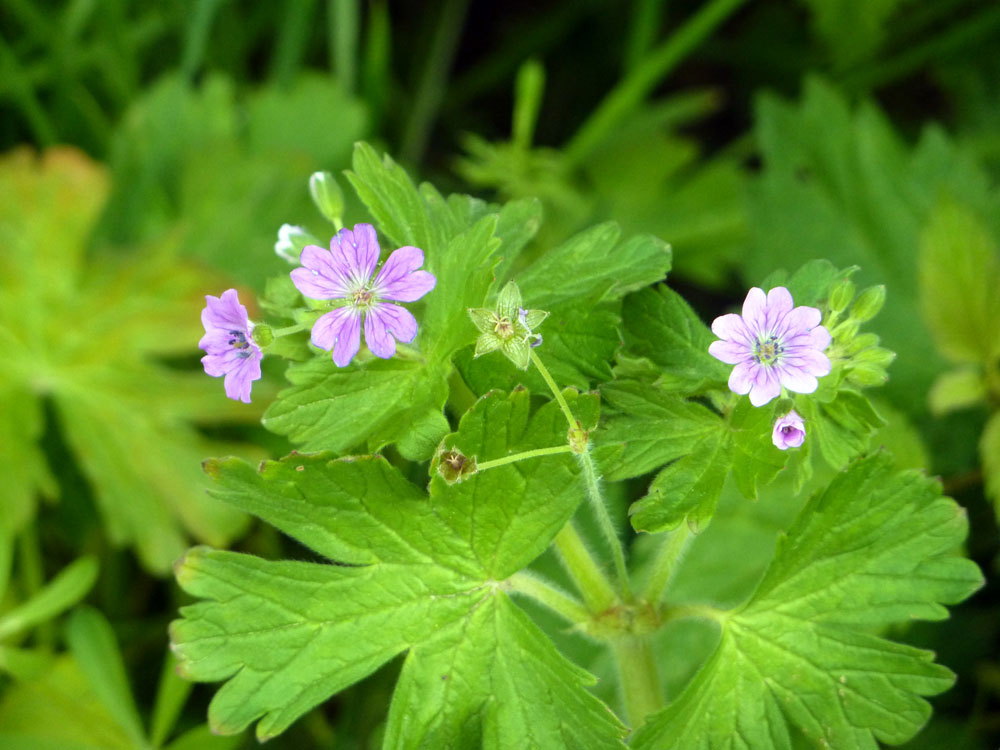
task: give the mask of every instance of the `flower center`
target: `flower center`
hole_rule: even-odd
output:
[[[786,425],[781,428],[781,432],[785,435],[788,435],[794,432],[796,428],[791,425]]]
[[[360,287],[353,292],[352,297],[353,305],[356,307],[366,308],[370,306],[374,298],[374,296],[370,290],[366,287]]]
[[[758,339],[754,346],[753,358],[756,363],[767,365],[773,365],[778,361],[784,349],[778,337],[773,334],[763,340]]]
[[[246,334],[242,331],[236,330],[229,330],[230,337],[228,344],[235,349],[239,350],[238,354],[239,358],[244,359],[250,356],[249,348],[250,344],[247,340]]]
[[[513,333],[514,329],[512,321],[506,317],[495,317],[496,324],[495,322],[494,330],[497,335],[504,339],[509,338]]]

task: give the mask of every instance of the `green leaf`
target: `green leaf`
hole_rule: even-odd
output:
[[[691,402],[652,386],[630,381],[616,381],[601,387],[601,397],[617,414],[608,418],[599,435],[599,443],[624,443],[624,450],[615,465],[602,467],[604,478],[613,481],[645,474],[692,452],[692,446],[722,431],[723,424],[719,415],[699,403]]]
[[[383,747],[397,749],[431,747],[536,748],[624,748],[621,740],[626,730],[608,708],[580,686],[594,684],[596,679],[561,656],[537,626],[504,595],[488,599],[468,617],[461,630],[453,629],[411,651],[406,660],[395,691]]]
[[[750,602],[721,617],[722,637],[714,655],[676,700],[639,729],[632,747],[640,749],[667,747],[700,748],[730,747],[735,736],[744,748],[783,750],[804,745],[875,750],[877,740],[898,745],[914,735],[930,715],[930,706],[920,697],[940,693],[954,682],[952,672],[933,662],[933,654],[872,635],[870,629],[915,618],[938,620],[948,615],[942,604],[958,603],[982,585],[982,576],[975,564],[954,554],[968,530],[964,512],[952,500],[940,497],[940,485],[914,472],[894,473],[889,456],[880,454],[858,462],[812,498],[786,536],[779,538],[776,556]]]
[[[992,501],[996,511],[1000,517],[1000,414],[995,413],[989,420],[983,430],[979,443],[979,452],[985,477],[985,493]]]
[[[0,192],[10,198],[0,205],[0,276],[6,281],[0,300],[0,338],[6,354],[0,361],[0,425],[1,439],[13,428],[16,446],[0,460],[24,461],[10,472],[14,480],[0,488],[0,503],[9,524],[23,523],[29,516],[35,491],[53,494],[36,445],[42,430],[42,400],[49,400],[59,429],[88,483],[113,543],[134,545],[143,563],[154,572],[165,572],[185,547],[187,533],[216,544],[226,544],[243,529],[244,519],[225,506],[204,499],[204,481],[196,469],[204,450],[222,449],[200,435],[195,424],[207,419],[227,420],[253,418],[255,411],[225,399],[219,381],[162,365],[161,356],[189,357],[202,331],[196,312],[203,306],[206,286],[215,291],[222,282],[206,274],[204,267],[179,262],[168,247],[144,248],[141,262],[111,254],[95,255],[85,274],[82,262],[93,224],[106,196],[107,177],[103,169],[76,151],[52,150],[39,159],[22,152],[0,159]]]
[[[823,38],[834,61],[842,67],[873,57],[883,40],[887,20],[908,0],[801,0],[811,11],[816,32]]]
[[[470,480],[449,486],[436,472],[429,487],[435,511],[459,537],[468,540],[469,547],[491,578],[502,579],[519,570],[540,554],[572,515],[582,494],[576,475],[576,465],[570,460],[546,459],[517,462],[480,472]],[[566,421],[556,403],[551,401],[537,411],[529,421],[529,391],[519,388],[506,398],[484,397],[462,418],[458,432],[448,436],[443,443],[443,450],[456,450],[468,457],[475,456],[479,462],[501,458],[513,453],[564,444],[566,440]],[[596,414],[597,396],[566,391],[570,407],[586,425],[585,414]],[[494,502],[482,502],[483,497],[498,499]]]
[[[91,557],[82,557],[73,562],[58,574],[30,599],[0,616],[0,641],[50,619],[72,606],[85,596],[96,580],[98,569],[96,560]]]
[[[729,417],[725,418],[705,406],[653,385],[623,380],[603,386],[601,395],[615,412],[597,435],[598,445],[623,444],[623,451],[602,467],[605,478],[614,480],[637,476],[667,465],[654,479],[646,496],[635,503],[630,510],[633,526],[638,530],[654,532],[670,529],[685,521],[695,530],[703,528],[713,516],[726,477],[732,469],[738,488],[747,498],[756,499],[758,486],[770,482],[785,464],[786,455],[773,446],[771,439],[774,409],[752,407],[747,399],[741,399]]]
[[[987,229],[968,208],[952,200],[941,200],[933,211],[921,235],[918,275],[922,311],[939,349],[952,361],[962,363],[984,363],[1000,353],[1000,296],[996,293],[1000,285],[1000,258],[996,242]]]
[[[653,289],[644,289],[626,298],[623,307],[625,350],[628,355],[648,358],[663,371],[661,384],[693,391],[708,385],[723,385],[728,381],[729,368],[708,354],[708,347],[716,338],[681,297],[667,286],[662,285]]]
[[[487,747],[506,747],[504,741],[534,727],[548,743],[561,725],[565,740],[545,747],[574,747],[574,737],[594,738],[597,747],[617,746],[624,730],[583,687],[585,675],[560,659],[521,614],[512,613],[500,580],[537,557],[574,512],[582,496],[575,461],[567,454],[556,454],[483,470],[454,485],[433,476],[429,496],[379,456],[335,459],[331,454],[292,455],[278,462],[264,462],[258,471],[236,458],[206,462],[221,499],[258,516],[334,563],[273,562],[242,554],[197,548],[189,552],[176,571],[182,588],[202,601],[182,609],[182,618],[171,625],[171,639],[184,676],[198,680],[227,680],[209,708],[210,725],[220,733],[237,733],[259,718],[256,735],[262,739],[278,734],[310,708],[367,675],[402,651],[419,663],[424,648],[432,655],[442,642],[454,677],[473,669],[477,682],[443,681],[436,668],[410,677],[396,698],[408,704],[410,691],[424,696],[420,715],[441,717],[434,736],[445,746],[460,746],[466,736],[483,737]],[[549,402],[531,416],[527,391],[493,393],[476,403],[444,445],[484,461],[566,441],[566,424],[556,404]],[[535,704],[531,728],[523,727],[523,717],[498,707],[482,685],[525,696]],[[597,399],[566,391],[575,409],[590,422],[597,420]],[[467,721],[451,722],[452,701],[468,710]],[[488,654],[489,671],[482,672],[478,654]],[[547,665],[543,672],[533,668],[527,662]],[[566,716],[566,706],[574,706],[572,720]]]
[[[985,402],[987,398],[987,391],[983,372],[977,368],[966,367],[942,373],[934,383],[928,395],[928,401],[932,413],[939,416],[951,411],[970,407]]]
[[[619,243],[620,231],[616,224],[605,223],[579,233],[561,245],[545,253],[516,277],[527,307],[547,309],[562,302],[594,304],[604,300],[617,299],[632,291],[662,280],[671,267],[671,250],[669,245],[650,235],[639,235]]]
[[[867,398],[857,392],[841,388],[833,401],[819,402],[804,395],[796,395],[795,406],[806,422],[807,433],[811,432],[815,435],[826,462],[835,469],[841,469],[851,460],[869,449],[872,437],[886,422],[878,414]]]
[[[0,745],[6,750],[136,750],[137,746],[110,714],[105,706],[95,695],[75,661],[67,657],[60,657],[50,669],[36,679],[17,683],[5,689],[0,705]]]
[[[75,610],[67,626],[66,637],[70,650],[87,681],[89,690],[105,708],[117,724],[130,739],[135,748],[147,745],[142,724],[128,681],[123,660],[110,624],[102,614],[89,606]]]
[[[726,432],[716,431],[707,435],[700,441],[689,446],[690,452],[661,471],[653,480],[646,496],[634,503],[630,510],[632,525],[638,531],[654,532],[672,529],[685,521],[692,530],[697,532],[705,527],[714,514],[724,482],[732,463]]]
[[[442,372],[419,361],[397,357],[387,360],[371,359],[363,363],[356,362],[346,368],[338,368],[325,352],[305,363],[291,365],[285,373],[291,384],[266,411],[263,421],[268,430],[287,436],[306,451],[327,450],[342,452],[358,448],[376,450],[387,443],[399,441],[409,432],[411,422],[429,426],[433,424],[432,412],[440,414],[447,394],[445,378]],[[432,435],[414,448],[435,444],[444,434],[443,429],[435,441]],[[427,451],[417,457],[428,458],[431,451]]]
[[[732,459],[733,478],[744,497],[753,500],[758,499],[758,487],[770,483],[785,466],[787,454],[774,446],[772,440],[774,421],[783,412],[765,408],[754,408],[747,398],[741,398],[729,419],[729,426],[732,432],[731,443],[733,452]]]
[[[168,650],[161,671],[150,723],[150,742],[155,747],[162,747],[174,727],[193,688],[192,683],[184,680],[179,676],[176,670],[178,663],[176,656]]]
[[[0,444],[4,445],[4,450],[0,452],[0,476],[4,477],[3,488],[0,492],[0,529],[5,533],[13,533],[21,530],[33,515],[36,499],[39,494],[51,497],[58,495],[58,487],[48,468],[44,454],[38,444],[44,429],[44,415],[42,405],[29,389],[13,382],[0,385],[0,433]],[[0,324],[0,342],[6,332]],[[0,310],[4,304],[0,298]],[[4,369],[0,363],[0,373]]]

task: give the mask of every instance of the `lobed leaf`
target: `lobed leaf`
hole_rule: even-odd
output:
[[[958,603],[983,584],[976,564],[953,555],[966,533],[965,515],[951,499],[941,498],[938,484],[913,472],[895,473],[888,455],[878,454],[857,462],[809,501],[785,539],[779,539],[775,558],[750,601],[721,618],[722,638],[713,657],[671,705],[651,718],[637,733],[633,747],[789,749],[805,744],[859,750],[875,750],[878,741],[899,745],[914,735],[931,714],[924,697],[945,691],[955,679],[949,670],[933,662],[933,653],[890,642],[869,632],[872,627],[912,619],[940,619],[946,614],[941,604]]]
[[[201,601],[182,609],[170,632],[181,673],[193,680],[226,681],[211,703],[208,716],[214,731],[234,734],[258,720],[257,735],[262,739],[279,734],[306,711],[403,652],[409,652],[390,715],[387,743],[399,747],[434,746],[620,747],[624,728],[584,687],[592,678],[560,657],[532,623],[508,602],[501,580],[536,558],[570,517],[582,498],[575,460],[564,452],[485,469],[451,485],[435,474],[427,495],[381,457],[334,458],[329,452],[265,462],[258,470],[235,458],[207,462],[219,498],[274,525],[332,562],[273,562],[237,553],[195,548],[176,569],[180,586]],[[484,462],[522,451],[566,444],[566,423],[556,404],[548,403],[531,415],[529,394],[522,389],[509,394],[494,392],[479,400],[442,445]],[[598,422],[597,397],[565,392],[585,428]],[[531,706],[532,720],[526,723],[521,710]]]

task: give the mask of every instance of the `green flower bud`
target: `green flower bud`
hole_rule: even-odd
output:
[[[851,341],[857,333],[860,325],[859,321],[852,319],[848,319],[835,326],[831,333],[832,338],[836,341],[843,342]]]
[[[895,353],[887,349],[879,347],[871,347],[860,352],[853,357],[852,361],[856,364],[862,363],[871,364],[884,368],[888,366],[897,358]]]
[[[833,287],[829,299],[829,306],[832,312],[839,313],[846,309],[854,297],[855,291],[855,284],[849,279],[844,279]]]
[[[314,172],[309,179],[309,191],[314,203],[322,214],[326,218],[337,226],[342,225],[342,217],[344,209],[344,198],[340,187],[333,175],[328,172]]]
[[[880,338],[877,334],[871,333],[864,333],[855,336],[849,343],[845,350],[848,355],[852,355],[879,344]]]
[[[886,287],[883,285],[877,285],[864,290],[858,297],[851,309],[851,317],[860,323],[867,321],[875,317],[881,309],[885,301],[886,293]]]
[[[259,347],[264,348],[273,343],[274,339],[273,329],[267,324],[260,323],[252,325],[251,334],[252,339]]]
[[[847,380],[853,384],[862,387],[879,386],[884,384],[889,379],[885,369],[873,363],[858,363],[847,373]]]

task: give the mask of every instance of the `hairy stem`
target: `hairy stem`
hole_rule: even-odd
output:
[[[567,444],[557,446],[535,449],[509,455],[505,457],[477,463],[477,469],[481,471],[516,462],[533,458],[551,455],[571,452],[571,447]]]
[[[576,451],[581,468],[588,498],[592,505],[601,530],[611,550],[622,599],[626,602],[632,601],[632,596],[623,547],[616,528],[609,514],[600,489],[599,478],[588,447],[581,453]],[[582,427],[573,414],[561,391],[535,351],[530,350],[531,359],[548,386],[567,420],[570,430],[578,430]]]
[[[685,523],[663,536],[659,550],[653,564],[650,578],[643,593],[643,597],[654,605],[660,601],[676,570],[676,565],[694,538],[694,534]]]
[[[654,657],[647,636],[627,635],[611,641],[611,648],[618,666],[622,688],[627,722],[634,731],[643,724],[645,718],[662,708],[665,704]]]
[[[550,583],[539,577],[525,571],[519,571],[508,578],[507,582],[513,592],[525,595],[535,600],[570,622],[575,624],[584,622],[590,619],[590,613],[581,602]]]
[[[561,391],[545,366],[532,348],[530,355],[532,361],[550,389],[553,395],[560,407],[571,430],[579,426],[577,421],[569,407]]]
[[[616,601],[616,595],[612,586],[587,548],[571,520],[563,528],[555,538],[554,543],[565,568],[580,592],[589,611],[593,613],[605,612]]]
[[[626,564],[623,546],[619,537],[618,532],[608,512],[607,507],[600,489],[599,479],[592,459],[589,453],[577,454],[581,466],[588,497],[594,510],[602,533],[610,546],[618,580],[621,589],[622,597],[625,602],[631,602],[633,597]]]

